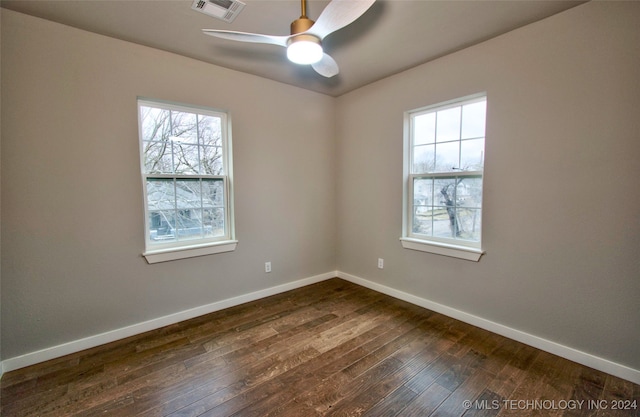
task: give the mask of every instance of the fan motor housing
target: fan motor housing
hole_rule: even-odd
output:
[[[297,19],[291,23],[291,35],[293,35],[304,32],[308,30],[312,27],[315,22],[312,20],[304,16],[302,16],[298,19]]]

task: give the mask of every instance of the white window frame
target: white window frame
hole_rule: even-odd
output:
[[[404,152],[403,175],[403,209],[402,236],[400,240],[403,248],[468,260],[477,262],[484,253],[482,246],[482,238],[477,242],[458,239],[449,239],[417,234],[413,232],[413,217],[414,199],[413,195],[414,189],[413,184],[415,179],[424,178],[468,178],[473,177],[482,179],[484,188],[484,179],[483,170],[477,171],[462,171],[419,173],[412,173],[413,155],[413,118],[420,115],[472,103],[487,98],[486,92],[468,96],[404,112]],[[481,214],[485,211],[482,207]]]
[[[139,150],[143,191],[145,231],[145,250],[142,254],[149,264],[233,251],[235,250],[238,242],[235,238],[235,233],[233,209],[233,180],[231,134],[231,119],[229,113],[223,110],[138,97]],[[183,174],[149,174],[145,173],[144,146],[142,131],[142,117],[141,110],[143,106],[217,117],[221,119],[223,175]],[[224,222],[225,232],[223,236],[208,237],[188,240],[178,240],[164,243],[154,242],[150,239],[150,224],[147,193],[147,183],[149,178],[158,179],[178,180],[185,179],[214,179],[223,181],[224,197]]]

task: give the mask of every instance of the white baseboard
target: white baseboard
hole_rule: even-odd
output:
[[[336,277],[425,308],[523,343],[584,365],[635,383],[640,385],[640,371],[524,332],[491,321],[423,298],[340,271],[333,271],[209,304],[89,337],[5,360],[0,363],[0,379],[3,372],[7,372],[101,345],[169,325],[231,307]]]
[[[640,385],[640,370],[634,369],[557,343],[516,329],[511,328],[465,312],[404,292],[346,273],[338,271],[336,275],[340,278],[416,305],[481,328],[517,341],[575,362],[635,383]]]
[[[5,360],[0,363],[0,377],[2,371],[7,372],[70,354],[135,335],[210,313],[298,288],[329,279],[337,276],[337,271],[322,274],[235,297],[169,315],[100,334],[88,337]]]

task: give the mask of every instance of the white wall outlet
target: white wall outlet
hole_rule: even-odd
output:
[[[384,259],[382,258],[378,258],[378,263],[377,265],[379,269],[383,269],[384,267]]]
[[[270,260],[269,262],[265,262],[265,273],[270,273],[272,269]]]

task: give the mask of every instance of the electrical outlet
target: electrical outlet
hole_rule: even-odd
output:
[[[265,273],[270,273],[272,268],[271,267],[271,262],[269,261],[270,262],[265,262]]]
[[[382,258],[378,258],[378,267],[379,269],[383,269],[384,267],[384,259]]]

